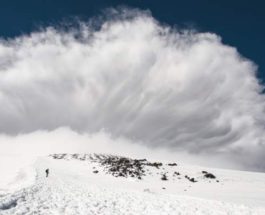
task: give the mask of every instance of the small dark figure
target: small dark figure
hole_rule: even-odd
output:
[[[46,177],[50,176],[49,175],[49,169],[46,169],[45,171],[46,173]]]

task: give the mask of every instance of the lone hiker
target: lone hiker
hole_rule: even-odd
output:
[[[46,173],[46,177],[50,176],[49,175],[49,169],[46,169],[45,171]]]

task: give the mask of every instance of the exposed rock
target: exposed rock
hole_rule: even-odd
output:
[[[155,167],[159,169],[159,166],[160,168],[163,164],[159,162],[153,162],[155,163],[147,162],[146,165],[149,166]]]
[[[55,159],[63,159],[67,160],[74,159],[82,161],[86,161],[98,164],[102,167],[104,172],[112,175],[116,177],[130,177],[141,180],[146,175],[156,175],[160,176],[162,174],[161,180],[169,180],[169,176],[177,177],[177,179],[181,179],[181,173],[176,171],[174,172],[169,171],[169,173],[166,171],[170,168],[166,167],[171,166],[169,167],[177,166],[177,163],[167,163],[167,166],[162,166],[164,164],[160,162],[150,162],[146,159],[132,159],[124,157],[102,154],[62,154],[53,154],[49,156]],[[206,171],[202,171],[203,176],[208,179],[216,179],[215,175]],[[185,178],[194,183],[198,181],[194,178],[185,175]],[[93,167],[93,173],[98,174],[96,173],[100,172]],[[152,170],[152,167],[154,167],[158,170]],[[220,180],[214,180],[218,183]]]
[[[169,163],[168,166],[177,166],[177,164],[175,163]]]
[[[161,180],[168,180],[167,176],[165,175],[167,174],[163,174],[161,178]]]
[[[215,179],[217,177],[211,173],[210,173],[206,171],[202,171],[202,173],[203,173],[205,178]]]
[[[185,175],[185,178],[189,180],[189,181],[194,183],[197,182],[194,178],[188,177],[190,176]]]

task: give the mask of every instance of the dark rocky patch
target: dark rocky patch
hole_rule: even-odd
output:
[[[164,181],[168,180],[167,176],[165,175],[167,174],[163,174],[161,178],[161,180],[165,180]]]
[[[54,159],[64,159],[65,158],[67,154],[52,154],[54,155],[49,155]]]
[[[189,180],[194,183],[197,182],[194,178],[190,178]]]
[[[146,164],[147,166],[156,167],[158,170],[159,168],[159,166],[160,168],[163,164],[159,162],[152,162],[154,163],[150,162],[147,162]]]
[[[98,161],[100,162],[102,166],[104,166],[107,173],[114,175],[112,176],[125,177],[135,177],[139,179],[142,179],[142,176],[145,175],[145,172],[143,168],[145,160],[146,159],[139,160],[135,159],[131,159],[124,157],[113,156],[109,156],[109,157],[101,159]]]
[[[168,166],[177,166],[177,164],[175,163],[168,163]]]
[[[68,157],[79,160],[84,161],[90,159],[92,160],[93,158],[91,155],[87,154],[69,154],[64,153],[60,154],[54,154],[48,155],[54,159],[67,159],[67,157]]]
[[[189,180],[189,181],[194,183],[197,182],[194,178],[188,177],[190,176],[185,175],[185,178]]]
[[[215,179],[217,177],[211,173],[210,173],[206,171],[202,171],[202,173],[203,173],[205,178]]]

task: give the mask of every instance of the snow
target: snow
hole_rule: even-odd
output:
[[[146,175],[140,180],[136,178],[128,177],[114,177],[106,172],[106,168],[99,163],[88,160],[81,160],[70,158],[59,160],[46,157],[40,157],[37,159],[21,157],[5,157],[1,156],[1,175],[10,174],[9,176],[5,176],[5,183],[2,179],[0,189],[8,191],[0,196],[0,215],[23,214],[142,214],[256,214],[265,215],[265,173],[258,173],[217,169],[212,169],[196,166],[192,166],[180,164],[176,166],[169,166],[164,163],[162,167],[158,168],[150,166],[146,166]],[[203,177],[202,170],[212,172],[216,177],[216,179],[208,179]],[[193,183],[186,179],[185,175],[195,178],[198,182]],[[50,174],[48,178],[45,177],[45,169],[50,168]],[[166,173],[168,180],[162,182],[161,175]],[[9,189],[10,181],[15,185],[16,189]],[[3,169],[2,161],[9,162],[7,167]],[[179,172],[181,176],[172,176],[175,171]],[[23,172],[24,176],[19,175],[18,172]],[[93,173],[96,169],[99,173]],[[15,168],[12,171],[8,168]]]
[[[27,186],[29,186],[33,184],[35,180],[35,171],[33,165],[35,159],[34,157],[18,155],[0,155],[0,171],[1,175],[0,180],[0,196],[5,194],[8,193],[13,192]]]

